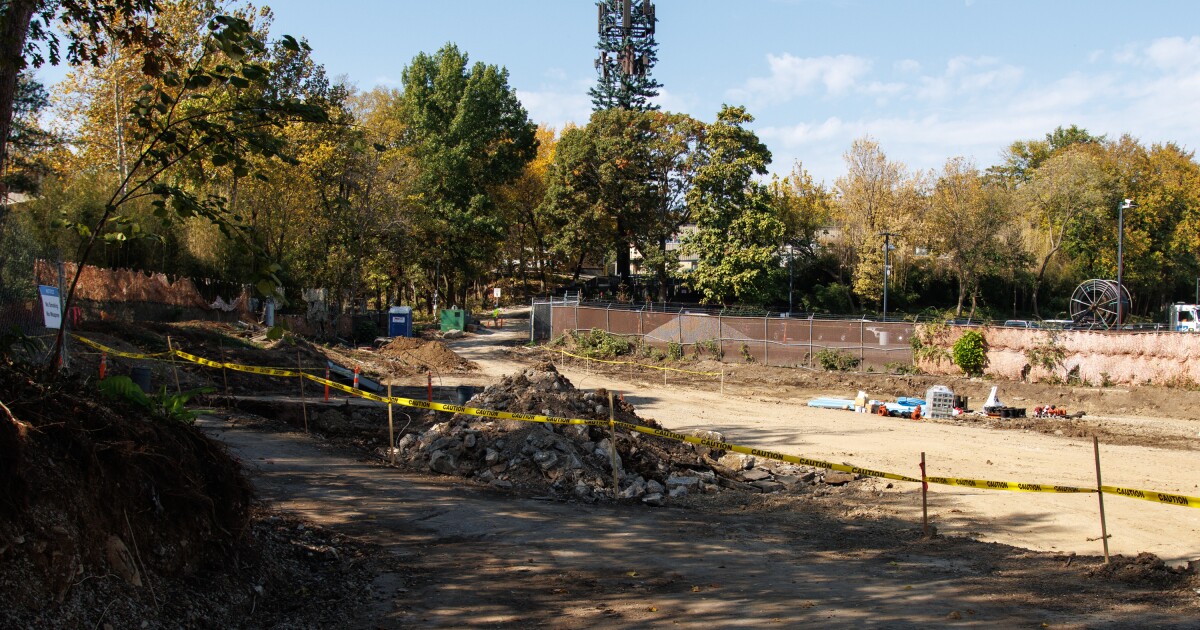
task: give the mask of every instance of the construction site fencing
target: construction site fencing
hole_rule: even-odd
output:
[[[726,360],[752,362],[770,366],[820,367],[821,352],[836,353],[856,361],[859,370],[884,371],[891,364],[912,362],[913,352],[910,339],[916,325],[910,322],[885,322],[862,320],[807,318],[776,316],[743,316],[681,311],[656,311],[651,308],[616,304],[595,305],[565,301],[561,302],[534,302],[530,340],[549,340],[568,332],[603,330],[611,334],[637,339],[643,344],[662,349],[677,343],[685,354],[714,353]]]

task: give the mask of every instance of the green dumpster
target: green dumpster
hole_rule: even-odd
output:
[[[462,309],[443,309],[440,314],[440,331],[457,330],[465,330],[467,312]]]

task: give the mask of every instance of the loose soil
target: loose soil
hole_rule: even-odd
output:
[[[230,447],[265,504],[255,508],[235,474],[238,467],[186,426],[163,425],[132,410],[97,411],[82,381],[52,395],[23,386],[0,392],[19,422],[0,414],[0,489],[16,517],[0,516],[0,584],[21,596],[0,606],[0,626],[21,627],[311,627],[548,627],[741,626],[923,627],[949,625],[1055,627],[1191,627],[1200,609],[1200,577],[1176,565],[1196,557],[1200,528],[1192,511],[1114,497],[1109,507],[1114,561],[1106,567],[1095,554],[1094,496],[1028,495],[934,487],[930,497],[934,537],[921,535],[917,489],[872,478],[804,483],[767,493],[736,484],[710,492],[690,492],[658,507],[639,498],[613,502],[598,476],[586,495],[528,468],[509,488],[474,465],[433,474],[430,459],[403,457],[406,469],[385,465],[390,455],[384,408],[357,402],[325,405],[278,395],[256,399],[259,416],[236,410],[201,419],[197,426]],[[1053,403],[1073,411],[1104,403],[1106,416],[1085,416],[1086,425],[987,426],[987,421],[919,422],[802,407],[813,395],[919,395],[935,380],[920,376],[836,375],[751,365],[689,364],[689,370],[725,369],[725,393],[714,379],[636,369],[558,362],[553,371],[572,386],[568,396],[537,400],[518,380],[545,381],[548,354],[522,345],[528,333],[510,320],[509,330],[469,336],[448,348],[476,365],[436,371],[440,400],[460,384],[497,387],[478,398],[518,410],[550,405],[557,416],[606,417],[601,388],[624,393],[623,417],[677,431],[715,431],[735,443],[913,474],[915,452],[928,450],[933,474],[1086,484],[1092,450],[1072,434],[1107,427],[1105,483],[1194,494],[1194,418],[1184,413],[1189,392],[1063,388],[1001,384],[1002,399],[1025,407]],[[240,334],[219,326],[213,350],[211,325],[173,324],[158,330],[89,332],[108,345],[158,351],[169,333],[191,352],[211,356]],[[478,436],[488,445],[531,428],[478,425],[476,418],[401,411],[395,438]],[[414,354],[415,348],[369,351],[301,346],[301,361],[334,355],[400,387],[423,388],[437,361],[403,374],[390,363]],[[743,469],[746,463],[675,444],[647,460],[684,465],[677,473]],[[251,330],[237,360],[294,369],[296,347],[268,344]],[[121,560],[105,557],[108,534],[137,542],[130,564],[147,578],[142,587],[118,577]],[[295,393],[248,374],[233,393]],[[938,380],[981,402],[991,382]],[[213,383],[212,372],[182,369],[183,385]],[[588,431],[578,442],[596,444],[602,436]],[[312,434],[303,434],[301,417],[312,420]],[[117,509],[132,519],[123,531]],[[170,364],[155,377],[171,378]]]

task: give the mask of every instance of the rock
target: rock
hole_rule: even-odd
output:
[[[405,434],[397,443],[397,449],[401,451],[406,450],[418,442],[418,438],[413,434]]]
[[[538,451],[533,456],[533,460],[543,472],[553,468],[559,463],[559,458],[557,454],[552,451]]]
[[[602,416],[606,414],[607,410],[606,406],[602,405],[596,405],[593,410],[597,416]]]
[[[684,487],[698,487],[701,481],[699,477],[688,475],[672,475],[667,478],[666,484],[667,488]]]
[[[799,476],[791,475],[775,475],[773,480],[785,486],[789,490],[793,489],[797,486],[802,484],[801,478]]]
[[[105,547],[106,556],[108,563],[118,575],[131,585],[141,587],[142,582],[132,555],[121,539],[116,536],[110,536],[107,541]]]
[[[470,449],[475,447],[477,440],[477,435],[473,433],[469,433],[464,436],[463,440],[463,444],[465,448]]]
[[[503,489],[510,489],[513,487],[513,483],[510,481],[497,479],[491,481],[490,484],[491,486]]]
[[[661,492],[656,492],[645,495],[642,499],[642,502],[647,505],[658,507],[664,505],[664,498]]]
[[[463,338],[464,334],[462,330],[455,329],[451,329],[446,331],[442,334],[442,339],[458,339]]]
[[[657,494],[661,495],[665,490],[662,484],[657,481],[652,479],[646,482],[646,492],[649,494]]]
[[[755,481],[750,484],[753,487],[764,493],[769,493],[780,492],[786,489],[784,485],[775,481],[763,480]]]
[[[812,483],[816,479],[817,473],[814,471],[809,471],[800,476],[800,480],[805,483]]]
[[[843,485],[856,479],[855,474],[838,471],[827,471],[824,476],[824,482],[828,485]]]
[[[455,456],[460,455],[466,450],[462,442],[456,438],[448,436],[444,436],[436,439],[425,449],[430,452],[441,451],[447,452]]]
[[[487,465],[491,466],[495,464],[499,460],[500,454],[499,452],[491,448],[486,448],[485,453],[484,460]]]
[[[694,474],[701,482],[708,483],[715,483],[716,475],[713,471],[709,470],[695,472]]]
[[[633,483],[632,483],[619,493],[619,498],[624,499],[634,499],[643,496],[646,492],[646,482],[639,476],[634,479]]]
[[[436,451],[431,454],[429,462],[429,468],[436,472],[449,475],[455,473],[457,469],[457,463],[454,457],[449,453],[445,451]]]
[[[586,500],[593,499],[593,488],[580,480],[575,486],[572,493],[578,498]]]
[[[763,469],[751,469],[742,471],[739,475],[739,478],[747,482],[751,482],[758,481],[770,478],[771,476],[770,472]]]
[[[676,486],[671,488],[669,492],[669,497],[673,499],[683,497],[687,495],[688,491],[688,486]]]

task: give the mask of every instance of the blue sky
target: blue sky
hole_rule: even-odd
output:
[[[773,172],[787,173],[798,160],[818,179],[830,184],[844,172],[842,156],[855,138],[870,135],[890,157],[914,169],[938,169],[950,156],[971,156],[981,168],[998,162],[1001,150],[1015,139],[1039,138],[1059,125],[1076,124],[1112,138],[1128,132],[1145,143],[1174,142],[1192,151],[1200,144],[1200,1],[909,0],[657,0],[659,60],[653,74],[665,85],[658,102],[666,109],[712,121],[722,103],[744,104],[757,119],[753,127],[774,154]],[[275,0],[273,33],[306,37],[331,76],[343,76],[361,89],[397,84],[403,68],[419,51],[431,52],[453,41],[474,60],[508,67],[511,82],[534,121],[560,127],[568,121],[585,124],[591,108],[586,92],[594,81],[596,7],[592,0],[341,0]]]

